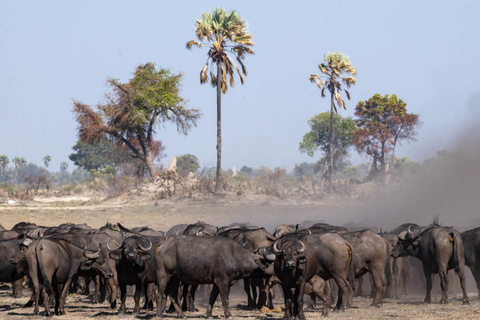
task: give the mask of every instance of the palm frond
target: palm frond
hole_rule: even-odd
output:
[[[191,49],[193,47],[191,46],[196,46],[201,47],[202,45],[202,44],[196,41],[192,40],[191,40],[187,42],[186,47],[187,49]]]
[[[236,67],[237,73],[239,76],[241,83],[244,84],[244,80],[242,74],[239,69],[240,68]],[[233,83],[231,86],[233,87]]]
[[[208,68],[208,64],[209,63],[205,64],[200,73],[200,83],[202,84],[207,82],[208,80],[207,72]]]
[[[320,90],[321,89],[324,87],[325,83],[325,81],[320,80],[319,79],[316,83]]]

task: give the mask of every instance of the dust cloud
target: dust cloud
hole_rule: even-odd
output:
[[[471,98],[468,108],[468,114],[460,127],[445,128],[445,130],[455,130],[457,137],[438,154],[432,154],[432,159],[424,163],[414,176],[394,186],[388,186],[370,194],[369,198],[355,201],[342,198],[332,199],[324,203],[298,206],[267,204],[263,206],[244,206],[231,209],[230,219],[222,221],[217,219],[216,222],[232,223],[231,217],[237,217],[237,221],[265,227],[270,232],[280,223],[310,225],[315,222],[325,222],[337,225],[359,228],[371,228],[376,231],[380,230],[389,231],[402,224],[411,222],[421,225],[431,224],[435,216],[439,216],[439,224],[446,226],[451,226],[461,231],[480,226],[480,214],[479,210],[480,190],[480,95]],[[438,140],[444,133],[438,132]]]

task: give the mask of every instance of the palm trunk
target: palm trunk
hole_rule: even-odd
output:
[[[223,76],[220,61],[217,61],[217,147],[216,145],[217,153],[217,160],[216,175],[215,194],[219,194],[221,191],[221,146],[222,142],[221,137],[221,96],[222,90],[221,92],[222,76]]]
[[[333,158],[334,154],[333,151],[333,121],[334,103],[333,99],[334,95],[332,91],[331,93],[331,111],[330,115],[329,142],[329,157],[330,157],[328,181],[328,188],[331,192],[332,190],[332,182],[333,164],[334,166]]]

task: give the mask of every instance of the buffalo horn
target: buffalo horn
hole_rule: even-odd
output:
[[[112,249],[110,245],[110,243],[111,243],[113,239],[112,239],[108,241],[107,244],[107,248],[109,251],[113,251],[116,249]],[[116,243],[114,240],[115,244],[116,244]],[[117,246],[118,248],[118,243]]]
[[[298,242],[300,243],[302,247],[296,251],[299,253],[303,253],[305,250],[305,246],[303,242],[301,241]]]
[[[408,230],[407,228],[407,233],[412,233],[411,229],[412,225],[409,225]]]
[[[281,252],[281,250],[277,247],[278,241],[276,241],[275,243],[274,241],[273,247],[273,251],[277,254]]]
[[[151,249],[152,247],[152,243],[147,237],[147,239],[149,243],[149,244],[148,248],[146,248],[142,246],[139,244],[138,247],[143,251],[147,251]]]
[[[88,259],[95,259],[99,258],[100,250],[99,248],[98,251],[87,251],[86,246],[84,249],[83,255]]]

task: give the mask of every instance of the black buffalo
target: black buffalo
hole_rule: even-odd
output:
[[[109,257],[117,261],[116,268],[121,297],[121,304],[118,312],[122,314],[126,312],[126,307],[127,285],[135,285],[135,290],[134,299],[135,303],[133,311],[134,316],[140,314],[140,307],[139,303],[141,294],[146,292],[148,285],[156,281],[155,263],[153,257],[155,247],[165,240],[165,236],[155,237],[149,237],[138,235],[134,235],[124,239],[118,248],[113,248],[109,243],[107,246],[110,251]]]
[[[303,310],[303,298],[306,288],[307,282],[316,274],[317,268],[317,262],[314,251],[308,243],[294,238],[289,240],[284,241],[285,237],[276,241],[273,245],[273,250],[276,256],[274,267],[275,273],[281,282],[282,290],[284,295],[285,307],[284,319],[289,320],[296,317],[301,320],[305,320],[305,316]]]
[[[448,298],[447,294],[449,282],[448,270],[455,269],[459,277],[463,293],[463,304],[468,304],[469,300],[466,292],[464,268],[465,264],[464,250],[462,238],[456,229],[434,225],[423,229],[418,232],[412,232],[411,229],[400,233],[398,242],[391,253],[393,257],[409,255],[416,257],[422,261],[424,273],[426,280],[426,294],[424,302],[431,304],[432,274],[438,273],[440,277],[441,287],[443,294],[440,303],[444,304],[448,303]]]
[[[113,273],[108,264],[105,256],[101,249],[95,250],[89,250],[74,243],[61,239],[57,239],[45,237],[41,239],[32,241],[31,239],[22,240],[20,250],[11,258],[12,262],[19,263],[24,260],[28,267],[27,274],[33,285],[33,292],[35,304],[33,313],[38,314],[38,301],[40,290],[40,284],[45,288],[45,301],[49,301],[50,296],[55,298],[55,313],[58,315],[65,313],[64,308],[65,300],[70,284],[74,277],[79,271],[84,270],[93,269],[102,274],[105,278],[109,278],[113,277]],[[49,303],[45,303],[45,315],[50,316],[50,307]]]
[[[362,276],[366,273],[370,271],[375,289],[375,296],[371,306],[383,306],[383,299],[386,283],[385,271],[391,249],[391,247],[387,241],[379,235],[369,229],[360,231],[342,234],[341,236],[351,243],[354,249],[353,261],[355,274],[357,278]]]
[[[157,316],[162,317],[165,301],[163,297],[169,284],[171,289],[168,293],[172,296],[177,313],[183,317],[183,313],[178,304],[178,299],[177,295],[179,282],[187,285],[204,284],[213,284],[207,309],[207,317],[212,317],[212,307],[220,293],[225,316],[230,318],[229,303],[229,289],[237,280],[255,276],[262,277],[269,263],[262,256],[252,253],[230,239],[219,237],[203,237],[184,235],[175,235],[169,237],[164,243],[157,247],[155,254],[158,286],[157,307]]]
[[[12,282],[13,291],[12,296],[16,297],[21,296],[22,283],[25,275],[26,275],[27,267],[25,262],[14,264],[11,263],[11,260],[15,253],[17,249],[21,240],[2,240],[0,243],[0,282]]]
[[[219,235],[233,240],[249,251],[254,252],[260,248],[265,247],[270,247],[275,240],[274,236],[265,230],[266,229],[250,226],[230,226],[228,227],[220,228]],[[247,295],[247,301],[248,307],[251,311],[256,307],[260,310],[263,306],[267,306],[272,309],[274,304],[271,300],[272,295],[268,293],[267,287],[268,283],[268,279],[258,278],[253,279],[245,278],[244,281],[244,289]],[[259,287],[259,298],[257,304],[257,293],[256,288]]]
[[[465,264],[470,268],[476,282],[477,289],[478,293],[477,299],[480,299],[480,227],[462,232],[461,236],[464,246]]]

